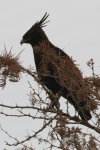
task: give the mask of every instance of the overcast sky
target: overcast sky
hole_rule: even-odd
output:
[[[100,75],[100,15],[100,0],[83,0],[85,1],[76,0],[46,0],[0,0],[0,54],[4,48],[4,43],[9,53],[11,47],[13,46],[12,53],[17,55],[21,50],[25,48],[21,55],[20,60],[25,68],[28,68],[30,65],[34,67],[34,63],[33,52],[31,46],[27,44],[20,45],[20,42],[24,33],[36,22],[40,20],[46,12],[50,15],[48,19],[50,21],[44,29],[45,32],[51,42],[56,46],[64,50],[68,55],[73,57],[74,61],[75,59],[77,64],[81,65],[79,67],[82,71],[84,76],[88,76],[92,75],[91,70],[87,67],[86,62],[93,58],[95,65],[95,73]],[[4,90],[0,89],[0,102],[6,105],[10,105],[14,106],[17,102],[18,105],[28,105],[29,102],[27,94],[29,94],[30,90],[28,85],[27,80],[31,82],[32,86],[38,86],[34,82],[32,78],[25,75],[24,76],[19,83],[11,83],[7,80],[7,85]],[[17,118],[10,118],[0,115],[0,122],[1,126],[13,136],[21,140],[22,137],[26,135],[26,130],[31,131],[33,127],[33,123],[31,119],[27,121],[27,119]],[[5,140],[11,143],[14,141],[9,139],[0,129],[0,150],[2,150],[5,148],[8,150],[14,150],[14,147],[7,147],[4,142]],[[3,112],[11,114],[12,112],[11,110],[3,109]]]

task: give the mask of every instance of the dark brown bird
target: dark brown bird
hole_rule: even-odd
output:
[[[39,73],[41,61],[41,57],[42,57],[41,53],[38,53],[34,51],[34,47],[36,46],[40,46],[40,44],[42,41],[46,41],[48,44],[50,48],[51,48],[55,51],[56,55],[64,56],[66,60],[67,57],[73,65],[73,67],[77,67],[75,65],[69,56],[62,50],[52,44],[49,40],[42,28],[45,27],[47,22],[49,22],[50,21],[45,22],[45,21],[48,17],[47,13],[46,12],[42,19],[38,22],[35,23],[24,35],[20,43],[22,44],[24,43],[31,44],[31,45],[33,49],[34,56],[36,68],[38,73]],[[74,107],[78,112],[82,120],[86,121],[90,120],[92,116],[91,117],[90,110],[86,108],[86,101],[84,101],[77,103],[77,97],[76,99],[75,97],[76,101],[74,100],[72,95],[68,92],[67,88],[63,87],[63,89],[62,96],[68,100]],[[52,71],[52,67],[48,67],[49,71],[51,76],[46,76],[41,75],[41,80],[48,89],[52,91],[52,93],[56,95],[62,88],[62,85],[53,77],[52,76],[55,73],[53,72]],[[80,89],[82,86],[83,85],[79,85]],[[76,97],[75,91],[74,94],[72,94]],[[81,74],[80,77],[81,78],[82,78]],[[53,105],[52,105],[53,107],[55,106]]]

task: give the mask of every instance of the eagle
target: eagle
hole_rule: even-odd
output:
[[[83,83],[78,83],[78,82],[79,78],[82,82],[83,79],[82,74],[81,74],[79,69],[77,68],[75,64],[72,60],[64,51],[57,47],[52,44],[49,40],[43,29],[43,27],[45,27],[47,22],[50,22],[45,20],[48,18],[49,14],[47,14],[47,12],[45,14],[40,21],[38,21],[24,34],[20,43],[20,44],[27,43],[25,44],[29,44],[32,46],[34,57],[37,73],[38,73],[42,83],[44,84],[47,89],[51,91],[54,95],[56,95],[61,91],[61,96],[68,100],[67,101],[73,105],[75,109],[78,113],[83,121],[87,121],[91,119],[92,117],[90,111],[91,110],[86,107],[87,104],[86,103],[87,99],[90,100],[89,97],[85,96],[84,98],[84,93],[82,97],[81,95],[82,100],[79,101],[77,97],[77,91],[85,87],[81,84]],[[45,49],[49,52],[51,48],[54,51],[56,56],[59,57],[63,58],[63,60],[67,60],[67,63],[66,61],[62,61],[66,64],[63,65],[66,66],[64,75],[67,76],[70,69],[73,68],[79,73],[76,81],[75,81],[74,76],[72,76],[72,80],[74,80],[77,84],[78,86],[75,88],[73,88],[74,85],[72,84],[71,86],[72,88],[71,93],[67,84],[63,86],[61,83],[60,85],[59,76],[58,79],[54,77],[55,73],[57,77],[57,75],[56,72],[50,63],[49,62],[49,67],[47,67],[48,71],[49,71],[49,75],[43,75],[40,70],[41,70],[41,65],[43,57],[47,55],[48,54],[44,52],[44,54],[43,56],[43,52],[36,52],[35,47],[41,47],[41,44],[44,40],[47,44],[47,49]],[[56,103],[55,101],[52,105],[53,108],[55,106],[57,109]],[[70,66],[69,63],[71,64],[71,68],[67,66]],[[73,74],[73,69],[71,70],[72,74]],[[55,61],[57,64],[58,66],[58,63],[59,62]],[[62,73],[62,77],[63,79],[63,75]],[[52,59],[51,62],[52,64]],[[43,66],[42,69],[43,71]],[[79,91],[78,93],[80,93]],[[60,68],[60,65],[59,66]]]

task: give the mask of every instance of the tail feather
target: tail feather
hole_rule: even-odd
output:
[[[86,109],[86,103],[84,102],[82,102],[78,104],[77,105],[75,100],[73,100],[72,96],[68,95],[70,96],[63,95],[63,97],[67,99],[74,107],[79,114],[81,118],[83,121],[87,121],[91,119],[92,117],[91,113],[90,115],[90,110],[88,109]]]
[[[91,115],[89,110],[86,110],[83,106],[83,109],[82,107],[80,111],[79,109],[79,114],[81,118],[83,121],[87,121],[91,119],[92,117],[92,115]]]

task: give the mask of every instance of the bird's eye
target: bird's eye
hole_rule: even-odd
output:
[[[27,38],[31,38],[31,35],[28,35]]]
[[[31,39],[31,35],[26,35],[22,38],[25,39]]]

